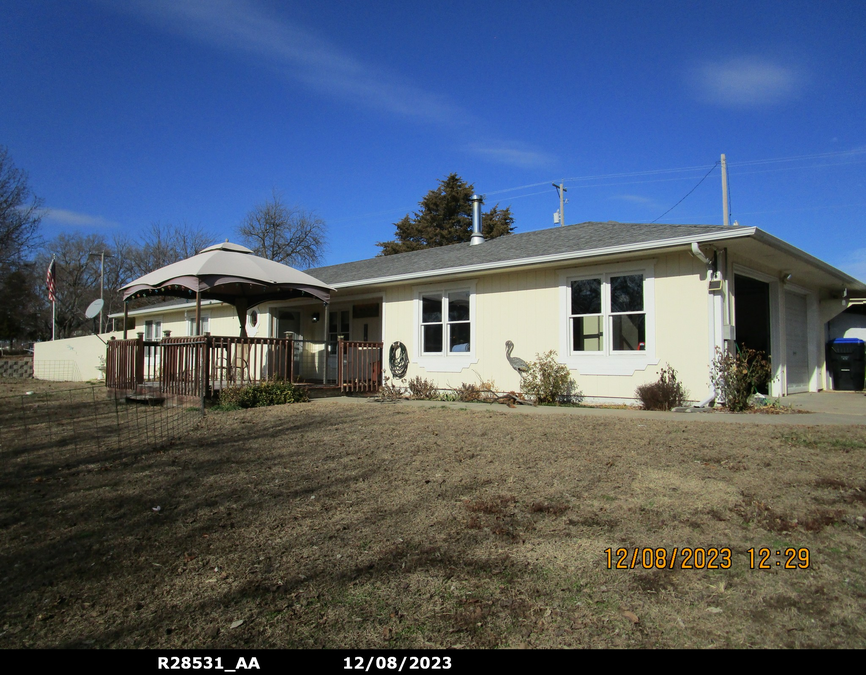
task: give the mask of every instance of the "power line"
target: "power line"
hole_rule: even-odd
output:
[[[650,223],[653,224],[663,217],[668,213],[674,209],[681,203],[691,194],[697,189],[719,164],[718,160],[697,184],[682,198],[673,206]]]
[[[499,194],[536,187],[545,186],[552,180],[557,180],[570,182],[581,181],[587,181],[614,178],[645,176],[703,170],[705,165],[664,169],[660,169],[582,176],[560,179],[550,179],[536,183],[523,185],[484,193],[488,195]],[[739,167],[798,161],[813,159],[827,159],[835,157],[866,155],[866,147],[852,150],[821,153],[774,158],[750,160],[728,163],[728,167]],[[866,161],[866,156],[862,159],[850,163],[857,163],[861,161]]]

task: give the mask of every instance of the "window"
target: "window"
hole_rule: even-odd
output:
[[[571,353],[591,352],[604,353],[642,351],[646,350],[646,317],[644,307],[644,274],[628,274],[624,275],[607,275],[595,278],[570,280]],[[609,336],[605,341],[605,332]]]
[[[452,353],[466,353],[471,351],[470,293],[466,290],[436,293],[422,294],[421,299],[422,311],[421,332],[422,354],[442,354],[446,351]]]
[[[655,363],[653,338],[654,334],[653,261],[632,264],[624,263],[605,268],[597,267],[561,272],[562,324],[562,350],[566,364],[584,374],[629,374]]]
[[[417,337],[415,352],[416,361],[419,365],[432,371],[445,372],[458,372],[476,362],[474,321],[475,307],[475,282],[435,287],[431,286],[415,289],[415,310]]]
[[[144,340],[149,341],[159,341],[162,337],[161,325],[162,326],[161,320],[146,320],[145,323]]]
[[[187,333],[188,336],[196,336],[195,316],[193,312],[191,316],[188,314],[186,319]],[[201,315],[201,335],[204,335],[210,331],[209,324],[209,315]]]

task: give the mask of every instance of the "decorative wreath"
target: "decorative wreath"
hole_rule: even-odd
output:
[[[393,377],[397,379],[401,379],[405,377],[409,364],[407,348],[402,342],[396,341],[391,346],[389,352],[389,364]]]

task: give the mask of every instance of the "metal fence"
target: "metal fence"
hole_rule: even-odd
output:
[[[105,387],[100,385],[70,388],[5,397],[0,398],[0,462],[24,461],[55,454],[147,449],[163,445],[195,428],[202,421],[202,412],[199,408],[165,407],[147,401],[140,403],[107,397]]]

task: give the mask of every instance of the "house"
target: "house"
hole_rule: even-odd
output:
[[[262,304],[246,312],[249,336],[282,337],[289,333],[298,339],[324,341],[348,340],[380,342],[405,344],[410,359],[406,378],[421,377],[445,389],[492,379],[499,391],[519,390],[520,378],[505,358],[505,341],[514,342],[514,354],[528,360],[554,349],[589,400],[633,400],[636,386],[657,380],[660,369],[670,363],[696,402],[709,397],[709,368],[715,351],[733,343],[769,353],[773,371],[769,394],[782,395],[830,388],[824,357],[828,323],[854,299],[866,297],[865,284],[758,228],[741,226],[638,224],[610,222],[590,222],[473,242],[311,269],[308,273],[336,289],[328,306],[312,298]],[[193,302],[131,311],[137,330],[156,336],[168,328],[175,335],[190,335]],[[211,334],[238,335],[235,309],[210,302],[203,309]]]

